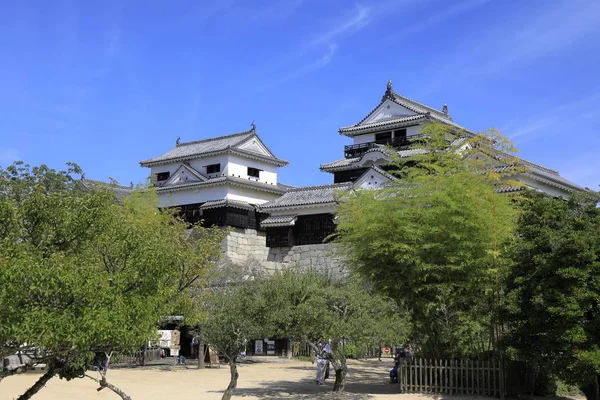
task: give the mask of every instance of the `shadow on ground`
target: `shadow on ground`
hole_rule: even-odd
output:
[[[314,380],[309,378],[298,381],[288,381],[282,380],[269,382],[267,387],[236,389],[235,397],[247,397],[254,396],[262,400],[293,399],[330,399],[365,400],[379,394],[394,395],[399,394],[397,385],[389,383],[387,363],[373,367],[373,363],[357,363],[349,369],[344,393],[333,393],[334,371],[331,371],[331,375],[324,386],[317,385]],[[305,368],[296,366],[286,368],[297,370],[315,370],[308,364]]]

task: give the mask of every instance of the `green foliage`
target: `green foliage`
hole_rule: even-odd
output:
[[[556,396],[565,397],[570,397],[575,396],[580,394],[581,392],[578,386],[568,384],[560,380],[556,380],[555,384],[556,388],[554,393]]]
[[[225,286],[204,289],[212,292],[204,297],[203,311],[206,317],[200,325],[199,334],[205,343],[214,348],[219,354],[224,355],[232,363],[237,362],[237,357],[245,348],[247,340],[268,335],[269,333],[264,326],[260,324],[256,314],[259,301],[258,284],[252,280],[232,282]]]
[[[21,162],[0,171],[0,217],[4,223],[0,226],[0,343],[5,355],[24,343],[35,346],[48,362],[56,366],[59,374],[66,378],[78,377],[91,367],[95,352],[135,351],[153,334],[162,317],[181,310],[176,308],[191,304],[188,293],[204,281],[206,274],[220,254],[220,241],[224,235],[220,230],[197,228],[191,233],[186,224],[168,212],[157,210],[157,195],[151,190],[137,190],[130,197],[118,202],[111,190],[90,189],[77,176],[81,172],[77,166],[71,164],[68,171],[56,171],[44,166],[31,168]]]
[[[408,337],[410,326],[408,319],[399,309],[396,302],[371,290],[358,280],[352,280],[345,282],[330,280],[326,277],[311,270],[303,271],[292,268],[276,273],[263,281],[260,287],[259,306],[256,314],[262,325],[279,336],[309,342],[315,350],[328,359],[336,371],[336,383],[333,390],[342,390],[346,372],[346,355],[343,344],[350,343],[358,348],[371,344],[386,342],[399,343]],[[332,354],[324,354],[317,343],[330,342]]]
[[[358,359],[362,357],[366,352],[366,345],[358,346],[352,343],[346,343],[343,348],[344,354],[346,358],[354,359]]]
[[[472,137],[466,136],[460,138],[447,127],[433,123],[422,131],[426,138],[413,146],[416,154],[408,158],[399,158],[393,154],[389,170],[400,178],[380,190],[362,190],[344,198],[337,211],[338,239],[355,271],[410,310],[416,333],[414,339],[422,344],[425,356],[444,357],[458,356],[492,350],[495,335],[491,316],[497,304],[502,274],[506,267],[503,257],[504,244],[512,235],[516,213],[509,196],[498,194],[495,188],[513,183],[507,177],[520,170],[518,160],[511,156],[512,147],[498,132],[492,131]]]
[[[582,384],[593,381],[600,372],[600,252],[600,211],[598,204],[600,197],[597,193],[576,193],[568,201],[532,193],[524,204],[517,231],[518,238],[511,247],[514,265],[506,281],[506,302],[503,316],[509,329],[505,342],[511,355],[532,360],[543,366],[567,383]]]

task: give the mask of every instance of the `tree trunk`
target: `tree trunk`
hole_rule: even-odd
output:
[[[58,372],[53,366],[49,366],[49,367],[45,374],[40,377],[33,386],[28,389],[25,393],[20,396],[17,400],[26,400],[31,399],[33,395],[34,395],[45,386],[50,379]]]
[[[121,397],[122,400],[132,400],[131,397],[124,393],[122,390],[115,386],[107,382],[105,378],[100,381],[100,385],[102,388],[106,388],[105,387],[109,389]]]
[[[99,380],[91,376],[86,374],[85,376],[99,383],[100,387],[96,390],[99,391],[105,389],[103,388],[107,388],[109,389],[121,397],[122,400],[132,400],[130,396],[129,396],[120,389],[117,387],[111,384],[107,381],[105,376],[104,376]]]
[[[341,357],[340,362],[340,368],[335,369],[335,380],[333,390],[335,392],[342,392],[344,391],[345,383],[347,372],[347,368],[346,361],[345,357]]]
[[[205,357],[204,346],[202,342],[203,341],[199,341],[198,346],[198,369],[204,369],[205,367]]]
[[[226,390],[223,395],[221,400],[230,400],[237,386],[237,382],[239,375],[237,371],[237,364],[235,361],[235,356],[229,358],[230,373],[231,377],[230,378],[230,382]]]
[[[582,386],[582,390],[588,400],[600,400],[600,392],[599,377],[600,376],[596,375],[593,381],[586,385]]]

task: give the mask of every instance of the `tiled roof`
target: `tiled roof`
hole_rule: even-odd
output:
[[[528,168],[529,170],[524,172],[525,175],[531,178],[548,184],[553,186],[557,186],[568,191],[577,190],[584,190],[586,189],[560,176],[559,172],[536,164],[523,159],[518,159],[518,162],[522,163],[524,167]],[[494,168],[494,172],[502,173],[513,167],[509,165],[501,165]]]
[[[222,176],[220,177],[212,178],[202,182],[188,182],[181,184],[159,187],[156,189],[160,193],[184,190],[192,188],[199,188],[227,184],[227,183],[240,186],[250,187],[256,189],[278,194],[282,193],[285,191],[277,185],[269,184],[253,180],[230,176]]]
[[[417,115],[403,116],[395,116],[376,121],[376,122],[359,125],[359,124],[347,127],[343,127],[338,130],[341,133],[351,132],[366,129],[381,127],[409,122],[413,122],[427,119],[426,115],[418,114]]]
[[[453,126],[472,134],[472,132],[454,122],[452,118],[447,113],[425,105],[403,96],[393,91],[390,80],[388,83],[387,89],[379,104],[366,116],[359,122],[354,125],[340,128],[338,133],[352,135],[353,131],[368,130],[373,128],[413,121],[418,121],[422,119],[437,121]],[[369,124],[363,124],[387,99],[417,114],[410,116],[400,115],[396,117],[392,117]]]
[[[203,155],[219,153],[227,151],[231,151],[267,161],[273,162],[279,165],[287,165],[287,162],[274,156],[267,156],[256,152],[238,148],[234,148],[253,137],[258,137],[253,129],[245,132],[190,142],[179,143],[172,149],[160,156],[145,160],[139,163],[144,167],[170,162],[188,160]]]
[[[223,207],[231,207],[250,210],[254,210],[256,207],[253,205],[246,202],[236,200],[224,199],[216,200],[208,201],[204,203],[199,207],[202,209],[207,209]]]
[[[288,190],[296,188],[295,186],[285,184],[281,183],[276,184],[282,189],[287,191]]]
[[[83,179],[80,181],[84,187],[90,190],[101,190],[106,189],[111,190],[119,200],[132,194],[134,188],[132,183],[130,186],[125,186],[114,183],[110,183],[94,180],[87,179]]]
[[[543,169],[536,167],[531,167],[531,172],[525,174],[536,180],[541,181],[553,186],[557,186],[562,188],[566,187],[566,189],[570,191],[574,190],[578,190],[582,191],[587,189],[570,181],[564,178],[557,173],[552,173],[548,172]]]
[[[498,193],[513,193],[522,191],[528,189],[528,187],[524,186],[504,185],[500,186],[495,187],[495,191]]]
[[[292,189],[287,191],[280,197],[270,202],[264,204],[260,206],[260,209],[266,211],[279,208],[296,207],[311,205],[336,204],[335,193],[341,190],[346,191],[351,189],[353,185],[350,181],[344,183],[304,187]]]
[[[371,149],[364,153],[359,157],[348,158],[344,158],[328,163],[320,165],[320,169],[323,171],[334,171],[339,170],[356,168],[360,168],[360,162],[366,155],[371,153],[378,152],[382,153],[383,158],[383,149],[375,148],[376,149]],[[422,154],[425,150],[421,149],[404,149],[396,152],[399,157],[404,158],[414,155],[418,154]]]
[[[397,180],[398,178],[379,167],[379,166],[374,165],[370,167],[370,168],[376,171],[385,177],[391,180]],[[366,173],[369,171],[365,172]]]
[[[274,227],[289,226],[293,225],[297,219],[296,213],[291,215],[282,215],[270,216],[261,222],[261,226],[265,228],[268,227]]]

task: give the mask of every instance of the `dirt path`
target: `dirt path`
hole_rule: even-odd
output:
[[[341,396],[333,396],[331,392],[333,383],[331,377],[324,386],[319,386],[314,383],[315,367],[309,362],[271,358],[257,360],[257,362],[241,365],[237,391],[233,398],[246,400],[307,399],[370,399],[375,400],[404,399],[432,399],[433,397],[409,395],[398,395],[397,386],[388,383],[387,374],[392,364],[390,360],[382,361],[350,361],[346,392]],[[122,369],[116,369],[109,372],[109,381],[119,387],[136,400],[219,400],[229,380],[229,369],[225,366],[215,369],[198,370],[191,366],[186,369],[179,367],[162,367]],[[89,379],[78,379],[68,382],[55,378],[34,398],[38,400],[76,399],[81,400],[101,400],[108,399],[119,400],[119,397],[107,389],[97,392],[98,385]],[[0,385],[0,399],[15,399],[41,375],[35,372],[5,378]]]

